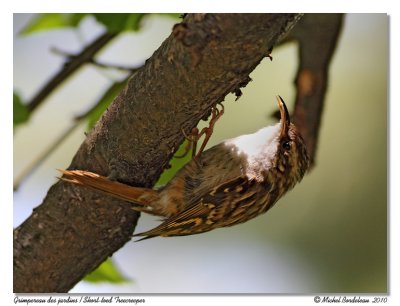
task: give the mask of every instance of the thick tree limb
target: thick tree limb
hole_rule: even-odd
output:
[[[290,36],[296,39],[299,44],[299,66],[295,82],[297,87],[294,115],[294,120],[302,135],[306,143],[311,163],[311,168],[315,163],[315,159],[321,120],[327,87],[329,67],[337,44],[342,26],[343,14],[305,14],[290,34]]]
[[[139,71],[133,75],[124,91],[119,95],[83,143],[73,159],[70,169],[84,169],[107,175],[131,185],[152,187],[183,139],[181,128],[189,131],[203,118],[207,116],[211,107],[224,99],[227,94],[235,91],[248,83],[250,73],[269,52],[280,37],[288,31],[301,16],[297,14],[188,14],[182,23],[175,26],[172,33]],[[65,292],[72,288],[80,279],[126,243],[130,238],[137,222],[138,214],[132,211],[128,204],[70,184],[59,182],[52,186],[42,204],[35,209],[30,217],[14,231],[14,292]]]

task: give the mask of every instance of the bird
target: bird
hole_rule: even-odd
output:
[[[63,175],[60,179],[67,182],[97,190],[112,196],[132,203],[133,210],[161,217],[163,222],[155,228],[132,235],[143,238],[138,241],[155,237],[164,237],[183,236],[204,233],[219,228],[227,227],[246,222],[266,212],[288,191],[301,181],[309,167],[309,160],[305,143],[296,126],[291,122],[289,112],[282,98],[277,95],[277,99],[281,120],[274,125],[264,127],[252,134],[243,135],[227,140],[199,153],[177,172],[173,178],[163,187],[156,189],[130,186],[89,171],[79,170],[60,170]]]

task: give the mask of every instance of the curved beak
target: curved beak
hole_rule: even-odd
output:
[[[284,137],[287,136],[288,131],[290,124],[290,118],[289,113],[285,104],[285,103],[282,98],[279,95],[275,98],[277,98],[278,104],[280,110],[281,120],[281,128],[280,137]]]

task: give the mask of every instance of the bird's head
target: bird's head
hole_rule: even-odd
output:
[[[308,168],[309,164],[309,159],[305,143],[296,127],[290,120],[290,116],[284,101],[280,96],[277,96],[278,104],[280,111],[280,115],[281,117],[279,125],[279,134],[277,138],[277,147],[275,157],[275,168],[286,176],[291,177],[297,181],[301,180]]]
[[[247,178],[266,182],[274,180],[279,181],[283,189],[289,189],[301,180],[308,168],[309,160],[305,144],[295,125],[291,122],[288,110],[282,98],[278,95],[277,98],[281,117],[280,122],[274,125],[263,128],[252,134],[248,134],[224,141],[223,146],[236,161],[240,161],[242,174],[246,174]]]

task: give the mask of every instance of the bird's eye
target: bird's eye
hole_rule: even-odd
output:
[[[290,141],[286,141],[282,143],[282,148],[287,151],[289,151],[291,149],[291,145]]]

